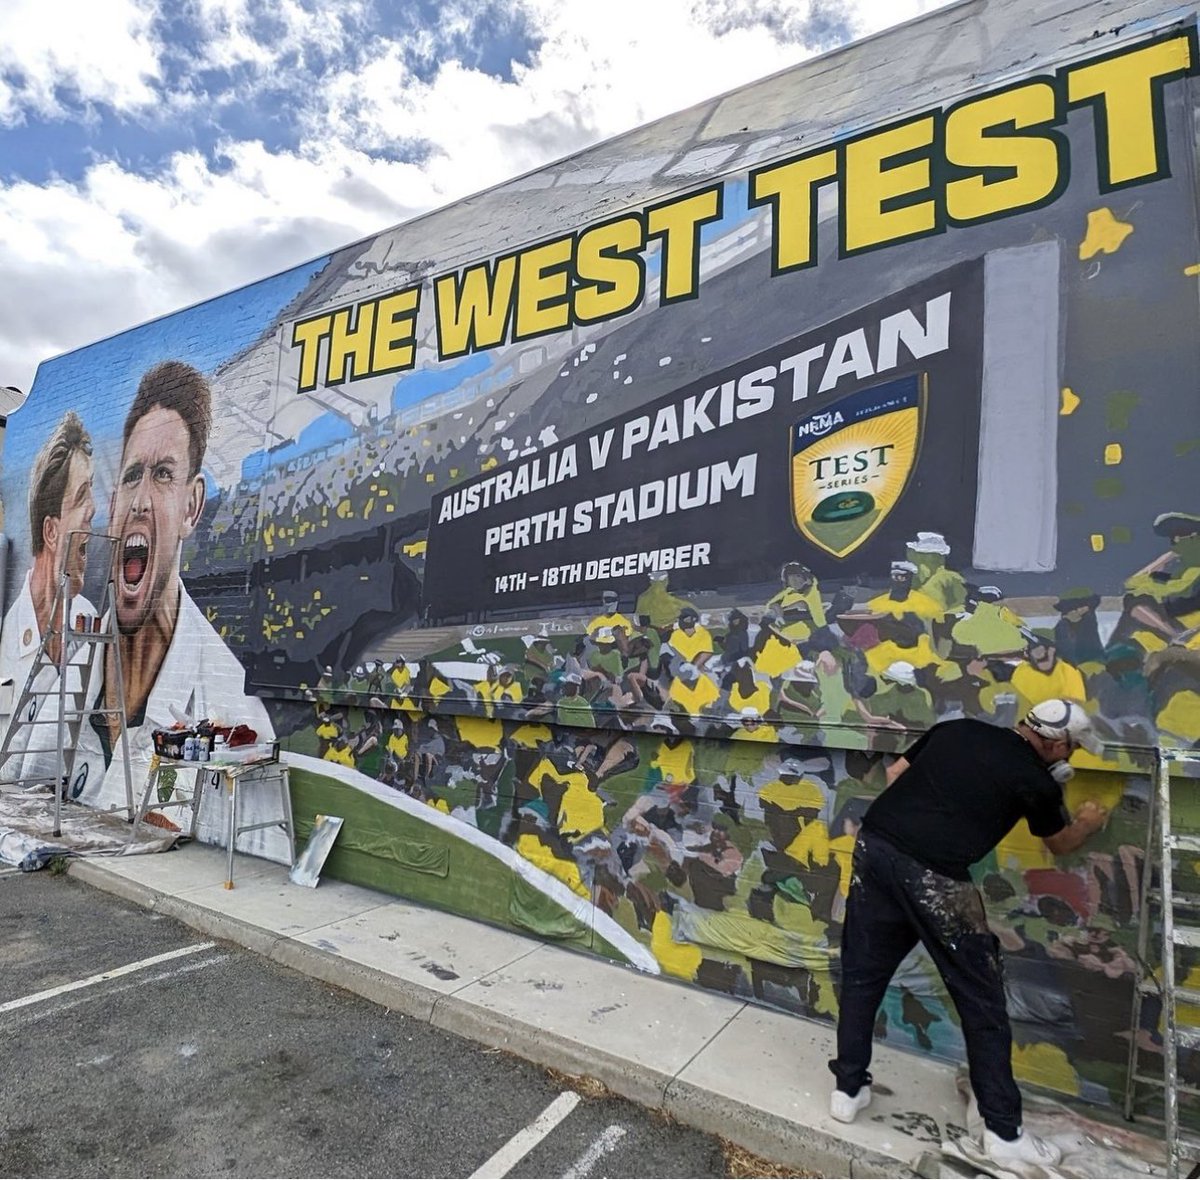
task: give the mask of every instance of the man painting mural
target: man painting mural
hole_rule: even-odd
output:
[[[200,521],[205,505],[205,482],[201,469],[211,425],[211,395],[207,381],[196,369],[175,360],[157,365],[144,374],[124,424],[122,454],[112,498],[109,531],[119,538],[113,575],[134,783],[142,782],[152,750],[152,730],[169,727],[180,717],[249,725],[263,741],[274,738],[264,704],[244,692],[244,670],[189,595],[179,575],[182,546]],[[124,802],[124,772],[119,762],[104,776],[120,738],[120,719],[112,713],[95,712],[81,739],[72,794],[76,797],[102,791],[106,805]],[[115,655],[107,650],[99,707],[117,708]]]
[[[876,1015],[895,970],[920,941],[930,954],[957,1008],[966,1045],[971,1082],[985,1126],[984,1145],[988,1157],[1007,1170],[1033,1165],[1047,1170],[1060,1162],[1058,1148],[1022,1131],[1022,1107],[1011,1064],[1012,1042],[998,942],[988,927],[982,898],[970,879],[969,867],[987,855],[1022,817],[1054,856],[1073,852],[1104,825],[1107,812],[1090,800],[1071,819],[1064,808],[1062,785],[1073,773],[1067,761],[1080,746],[1098,754],[1102,747],[1081,704],[1056,698],[1037,704],[1013,730],[966,718],[933,726],[887,769],[887,788],[866,812],[855,846],[841,947],[842,974],[836,1057],[829,1065],[838,1082],[831,1098],[831,1115],[848,1123],[871,1101],[869,1068]]]
[[[12,680],[13,705],[25,685],[48,626],[63,573],[68,575],[68,619],[81,613],[90,618],[96,610],[82,594],[86,563],[86,539],[70,534],[90,531],[94,515],[92,443],[77,413],[68,410],[36,458],[30,475],[29,500],[30,533],[33,562],[19,595],[5,617],[0,642],[0,677]],[[5,774],[12,779],[54,773],[54,754],[28,756],[23,765],[7,764]],[[38,727],[38,735],[31,743],[29,729],[16,736],[13,749],[40,748],[54,744],[53,729],[47,724]],[[57,696],[41,698],[41,718],[45,723],[57,718]],[[47,692],[58,682],[48,668],[36,687]],[[47,653],[57,663],[60,653],[55,641]],[[39,711],[35,700],[26,719],[32,721]],[[71,687],[80,690],[83,684],[77,679]],[[6,729],[8,714],[1,719]],[[86,648],[78,658],[86,659]]]

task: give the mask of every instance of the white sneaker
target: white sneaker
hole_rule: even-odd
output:
[[[830,1102],[830,1114],[836,1120],[843,1123],[850,1123],[854,1121],[858,1113],[869,1105],[871,1101],[871,1086],[863,1085],[853,1097],[844,1091],[836,1089],[832,1092]]]
[[[1009,1170],[1020,1169],[1031,1164],[1043,1169],[1057,1166],[1061,1161],[1061,1151],[1054,1145],[1032,1134],[1021,1131],[1015,1140],[1005,1140],[985,1128],[983,1145],[986,1156],[1001,1167]]]

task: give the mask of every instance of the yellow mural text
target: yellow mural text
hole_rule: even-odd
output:
[[[1197,70],[1196,29],[1179,29],[931,110],[754,169],[748,174],[748,206],[764,210],[771,241],[771,273],[777,275],[819,263],[821,213],[835,224],[839,258],[1051,205],[1072,183],[1072,144],[1064,131],[1068,116],[1089,118],[1097,149],[1076,181],[1105,193],[1170,176],[1165,85]],[[726,183],[718,181],[433,277],[432,325],[440,361],[613,319],[638,309],[656,284],[659,306],[699,296],[705,227],[724,219]],[[298,350],[296,392],[413,368],[422,288],[413,286],[304,318],[292,324],[291,347]],[[1103,208],[1092,213],[1080,254],[1083,259],[1117,250],[1132,228]]]
[[[297,392],[309,392],[321,385],[334,385],[371,376],[408,370],[414,364],[416,324],[420,298],[420,287],[410,287],[381,297],[300,320],[293,324],[292,346],[300,349]]]
[[[697,296],[700,278],[700,235],[702,226],[721,217],[722,187],[717,185],[566,235],[529,246],[514,253],[437,277],[433,282],[439,355],[442,360],[497,346],[507,340],[520,341],[617,317],[640,305],[645,295],[645,251],[655,238],[661,243],[659,303],[665,304]]]
[[[836,185],[840,256],[846,256],[942,232],[950,226],[975,224],[1050,204],[1064,193],[1071,176],[1070,144],[1059,128],[1073,107],[1091,108],[1097,146],[1096,183],[1102,193],[1170,175],[1163,88],[1167,81],[1196,71],[1195,30],[1187,30],[1058,70],[1056,75],[1032,79],[852,137],[837,145],[767,165],[750,173],[750,205],[771,208],[774,274],[818,263],[817,212],[820,186]]]

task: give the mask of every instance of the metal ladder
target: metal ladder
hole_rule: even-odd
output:
[[[1171,775],[1172,765],[1200,767],[1200,751],[1159,748],[1156,753],[1156,783],[1149,802],[1146,852],[1143,865],[1137,954],[1138,968],[1133,1000],[1124,1110],[1126,1119],[1132,1119],[1139,1086],[1163,1090],[1165,1138],[1169,1176],[1179,1177],[1184,1160],[1200,1160],[1200,1134],[1182,1129],[1179,1116],[1179,1094],[1200,1097],[1200,1087],[1179,1081],[1179,1051],[1200,1050],[1200,1027],[1179,1022],[1177,1005],[1181,1002],[1200,1006],[1200,990],[1176,986],[1176,955],[1180,948],[1200,949],[1200,895],[1175,892],[1173,858],[1180,853],[1200,854],[1200,834],[1176,832],[1172,822]],[[1142,1068],[1139,1039],[1145,997],[1158,996],[1162,1002],[1163,1064],[1161,1077]],[[1148,961],[1154,924],[1152,908],[1161,915],[1160,981]],[[1176,921],[1180,912],[1189,915],[1189,921]],[[1157,868],[1158,886],[1153,880]]]
[[[119,539],[105,534],[74,531],[67,536],[68,553],[83,540],[88,547],[90,563],[93,545],[104,551],[102,567],[108,574],[95,620],[83,614],[81,628],[73,625],[69,574],[62,572],[49,620],[22,691],[15,701],[0,749],[0,786],[33,786],[54,783],[54,836],[61,836],[62,799],[73,778],[80,729],[94,713],[118,718],[126,793],[126,810],[131,822],[136,810],[133,794],[123,679],[111,571]],[[104,701],[89,707],[98,686],[104,682],[107,649],[113,650],[116,705],[109,708]],[[8,774],[9,757],[16,760],[15,771],[24,771],[29,756],[55,755],[53,776],[43,771]],[[45,717],[45,703],[53,698],[58,704],[56,716]],[[54,745],[45,731],[53,726]]]

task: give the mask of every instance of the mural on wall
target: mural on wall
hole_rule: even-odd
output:
[[[1200,429],[1192,84],[1195,32],[1175,29],[797,156],[740,125],[724,134],[721,175],[647,163],[641,184],[572,185],[572,162],[265,281],[45,364],[7,439],[3,480],[17,577],[0,638],[0,676],[24,682],[61,571],[72,573],[73,611],[91,614],[107,573],[63,539],[89,525],[119,538],[112,578],[136,776],[146,772],[152,729],[203,716],[280,738],[295,758],[299,811],[351,813],[330,870],[808,1016],[836,1015],[837,945],[853,841],[885,760],[939,718],[970,716],[1010,726],[1034,703],[1060,695],[1086,701],[1110,747],[1102,759],[1079,754],[1077,790],[1114,807],[1114,821],[1094,850],[1055,863],[1021,824],[978,877],[1006,951],[1022,1076],[1101,1100],[1119,1079],[1126,1049],[1149,748],[1200,742],[1200,504],[1193,502]],[[897,1043],[958,1057],[962,1039],[932,967],[914,957],[891,992],[880,1030]],[[80,740],[70,794],[100,807],[124,801],[108,662]],[[598,166],[641,165],[654,148],[619,139],[588,154]]]
[[[374,811],[352,797],[302,794],[297,800],[302,832],[320,808],[333,805],[353,813],[329,867],[355,880],[465,907],[500,906],[489,918],[589,947],[589,934],[545,927],[503,880],[474,868],[456,873],[460,853],[452,847],[435,892],[419,892],[436,849],[388,808],[417,804],[511,849],[592,907],[595,938],[631,962],[630,945],[612,932],[613,924],[652,955],[658,973],[812,1018],[836,1019],[839,942],[854,842],[865,809],[883,787],[886,755],[867,751],[800,749],[757,741],[753,724],[734,742],[691,737],[665,714],[645,734],[607,734],[553,722],[525,723],[408,710],[340,708],[317,702],[313,728],[294,739],[294,765],[302,781],[326,768],[348,784],[365,774],[376,782]],[[1088,851],[1057,860],[1021,824],[976,871],[991,925],[1003,944],[1018,1077],[1102,1103],[1122,1091],[1128,1041],[1145,825],[1146,781],[1100,771],[1083,771],[1068,789],[1069,806],[1096,797],[1115,808],[1107,832]],[[890,1043],[959,1060],[963,1050],[956,1015],[930,960],[921,952],[908,959],[888,993],[877,1031]],[[1152,1052],[1160,1041],[1157,1011],[1147,1011],[1140,1037]],[[384,832],[409,842],[397,859],[380,855]]]

